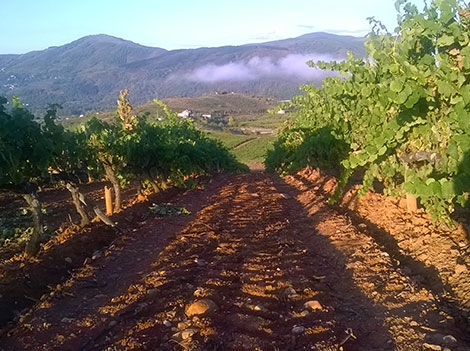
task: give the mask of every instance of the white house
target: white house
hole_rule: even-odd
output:
[[[187,109],[183,111],[179,113],[178,112],[178,116],[182,118],[189,118],[194,117],[194,115],[192,111]]]

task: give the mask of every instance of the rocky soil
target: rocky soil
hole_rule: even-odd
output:
[[[171,204],[187,208],[192,214],[176,216],[146,216],[149,207],[129,208],[122,212],[120,221],[127,224],[125,232],[103,243],[100,249],[84,247],[89,257],[83,261],[78,251],[69,252],[58,264],[59,255],[54,257],[55,263],[67,268],[61,278],[41,291],[38,287],[30,305],[0,332],[0,349],[5,350],[443,350],[470,350],[468,243],[464,227],[451,231],[434,226],[422,212],[408,215],[397,200],[374,194],[357,201],[352,190],[340,206],[329,206],[326,200],[336,181],[309,168],[297,174],[283,178],[263,173],[218,176],[203,189],[172,195]],[[42,265],[42,274],[47,275],[44,252],[37,262],[20,262],[25,275],[35,266]],[[100,236],[100,227],[91,227],[83,238],[91,242]]]

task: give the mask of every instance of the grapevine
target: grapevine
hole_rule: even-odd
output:
[[[286,108],[296,109],[296,118],[283,134],[294,132],[298,128],[307,128],[313,133],[326,128],[337,141],[348,146],[343,157],[337,156],[343,171],[341,184],[346,184],[348,176],[358,171],[363,171],[361,194],[368,192],[376,180],[382,183],[386,194],[393,195],[413,194],[436,219],[449,222],[450,216],[457,206],[467,207],[470,190],[470,23],[469,9],[455,0],[435,0],[421,11],[405,0],[400,0],[395,3],[399,13],[399,26],[394,33],[389,33],[379,22],[372,19],[373,29],[366,40],[367,56],[364,60],[349,54],[347,62],[309,62],[312,67],[338,72],[337,76],[326,78],[320,88],[309,85],[302,87],[306,94],[293,98]],[[336,194],[337,200],[342,188],[338,187]]]
[[[40,204],[36,193],[40,185],[63,186],[70,191],[75,206],[82,219],[82,227],[90,222],[88,209],[94,211],[96,215],[108,225],[114,226],[113,222],[108,219],[91,200],[84,198],[79,189],[80,183],[88,180],[92,176],[98,179],[104,177],[113,185],[115,197],[115,208],[118,212],[121,207],[121,188],[136,179],[138,183],[151,184],[154,191],[158,191],[170,184],[178,186],[187,186],[189,180],[203,174],[209,174],[220,171],[238,171],[246,169],[221,144],[195,128],[191,122],[179,120],[175,113],[163,106],[167,117],[164,121],[156,123],[148,123],[145,117],[134,115],[125,89],[119,97],[115,123],[108,123],[95,118],[75,131],[67,130],[56,121],[58,105],[51,106],[41,120],[34,117],[20,102],[18,98],[13,99],[13,109],[7,110],[4,106],[8,101],[0,96],[0,188],[21,193],[31,209],[34,225],[34,230],[26,247],[26,252],[30,255],[35,255],[39,251],[43,228]]]

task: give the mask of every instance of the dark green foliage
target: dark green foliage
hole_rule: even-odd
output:
[[[9,114],[2,105],[6,102],[4,98],[0,98],[0,141],[0,188],[9,189],[22,194],[31,209],[33,224],[33,231],[26,246],[26,254],[35,255],[38,251],[40,242],[44,229],[42,224],[40,203],[36,195],[37,187],[36,183],[42,181],[47,175],[51,159],[51,154],[54,150],[54,143],[44,135],[39,124],[34,120],[34,116],[22,106],[18,98],[13,99],[13,109]]]
[[[42,134],[41,126],[34,120],[34,116],[22,106],[18,99],[13,100],[13,108],[10,113],[6,111],[3,105],[6,103],[6,99],[0,97],[0,187],[8,186],[12,188],[18,187],[25,183],[39,180],[47,175],[47,171],[50,161],[50,154],[53,149],[53,143]]]
[[[86,136],[84,132],[66,130],[62,125],[55,123],[57,115],[57,109],[61,106],[55,105],[51,105],[47,111],[42,126],[43,136],[53,144],[49,154],[50,170],[53,173],[51,182],[59,181],[63,177],[77,183],[87,180],[87,175],[88,169],[95,162],[91,156],[86,144]]]
[[[303,168],[309,166],[333,170],[338,169],[340,161],[347,155],[348,145],[334,137],[328,128],[313,129],[305,128],[289,128],[281,132],[274,144],[274,148],[268,151],[265,163],[267,171],[275,171],[284,174],[294,172]]]

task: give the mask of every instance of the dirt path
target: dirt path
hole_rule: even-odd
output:
[[[340,344],[346,350],[427,350],[425,343],[434,344],[435,349],[470,350],[461,327],[451,308],[438,300],[431,287],[412,279],[412,275],[399,269],[385,248],[360,228],[356,227],[346,215],[327,205],[324,197],[306,198],[303,191],[310,185],[295,177],[280,178],[261,173],[219,177],[203,191],[177,197],[173,202],[192,211],[190,216],[151,219],[76,272],[73,277],[46,296],[26,315],[21,318],[17,326],[0,339],[0,350],[325,350],[337,350]],[[198,299],[206,299],[209,309],[206,314],[188,318],[188,306]]]
[[[236,150],[247,145],[247,144],[251,143],[258,138],[251,138],[249,139],[248,139],[238,144],[231,148],[231,150]]]

